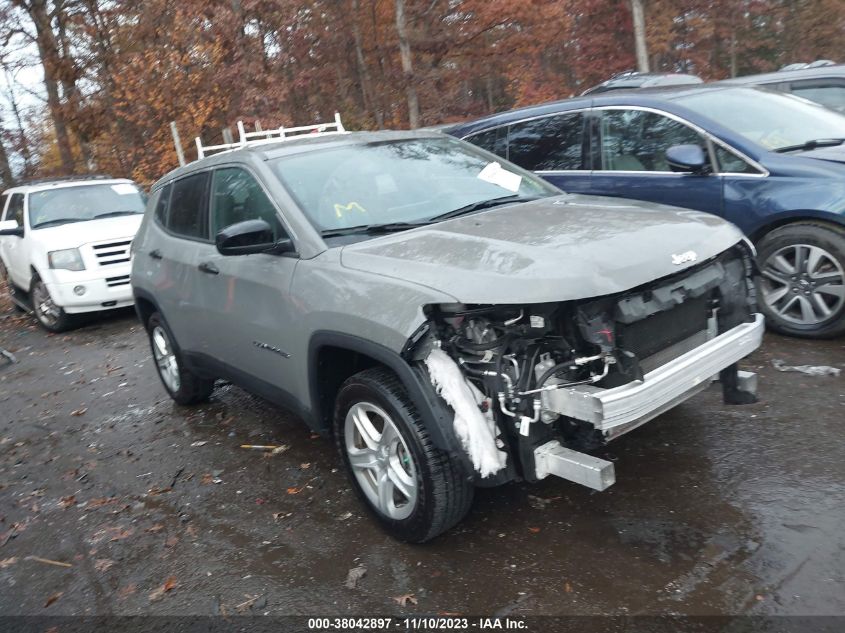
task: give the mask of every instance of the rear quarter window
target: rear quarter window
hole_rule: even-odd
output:
[[[209,172],[203,172],[185,177],[173,183],[167,213],[167,220],[165,226],[173,233],[179,236],[195,239],[207,240],[209,236],[207,195],[209,176]]]

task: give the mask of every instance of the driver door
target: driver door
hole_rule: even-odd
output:
[[[298,260],[295,255],[256,254],[225,256],[209,245],[199,263],[205,316],[212,325],[214,337],[206,342],[206,347],[238,377],[249,377],[260,381],[252,387],[260,393],[266,385],[285,391],[291,391],[290,381],[293,374],[289,360],[292,343],[289,325],[295,317],[294,308],[290,299],[290,286]],[[288,236],[276,207],[256,177],[243,166],[229,166],[214,169],[211,188],[211,218],[212,236],[227,227],[247,220],[262,219],[272,226],[276,240]]]
[[[709,157],[709,141],[690,126],[672,117],[648,110],[626,107],[596,108],[592,113],[593,123],[593,170],[590,182],[590,194],[629,198],[693,209],[719,215],[723,215],[722,181],[716,165],[711,165],[711,173],[704,175],[672,172],[666,160],[666,150],[673,145],[688,144],[700,145]]]
[[[25,291],[29,290],[30,278],[29,274],[30,268],[28,253],[24,243],[27,228],[23,237],[15,236],[0,236],[0,247],[2,251],[3,259],[7,265],[9,278],[17,286]],[[15,220],[19,227],[24,225],[25,193],[15,193],[10,196],[3,220]]]

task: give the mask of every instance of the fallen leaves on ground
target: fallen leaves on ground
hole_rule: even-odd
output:
[[[124,600],[128,597],[133,594],[137,591],[137,584],[132,583],[120,588],[117,593],[119,599]]]
[[[18,559],[17,557],[10,557],[5,559],[0,559],[0,569],[3,569],[9,567],[14,564],[17,563]]]
[[[288,487],[287,490],[287,494],[290,495],[294,495],[300,493],[303,489],[303,487]]]
[[[541,528],[537,527],[528,527],[528,529],[531,533],[536,534],[541,532]]]
[[[58,592],[54,594],[53,594],[47,598],[46,602],[45,600],[44,608],[48,607],[55,602],[62,596],[64,592]]]
[[[146,532],[153,533],[157,533],[163,530],[164,530],[164,526],[161,524],[156,524],[152,526],[145,529]]]
[[[204,485],[209,485],[213,483],[213,479],[214,479],[213,475],[210,473],[206,473],[202,475],[201,480],[201,484]]]
[[[70,415],[76,417],[78,417],[84,415],[87,411],[87,407],[82,407],[71,412]]]
[[[114,561],[110,559],[97,559],[94,564],[95,569],[99,572],[105,572],[114,565]]]
[[[404,607],[409,604],[413,605],[417,605],[418,601],[414,595],[409,593],[398,596],[392,598],[398,605]]]
[[[76,505],[76,499],[75,495],[69,495],[71,496],[62,497],[59,502],[61,506],[65,509]]]
[[[347,576],[345,583],[345,586],[350,589],[356,588],[359,581],[362,578],[366,575],[367,569],[363,566],[359,565],[349,570]]]
[[[167,593],[173,590],[177,585],[177,580],[175,576],[169,576],[166,580],[159,588],[150,593],[149,598],[150,601],[156,601],[162,599],[165,595]]]
[[[107,505],[113,504],[118,501],[118,497],[103,497],[101,498],[93,498],[88,500],[85,505],[85,511],[91,510]]]
[[[169,537],[168,537],[165,542],[165,547],[173,547],[178,544],[179,540],[178,536],[173,535]]]

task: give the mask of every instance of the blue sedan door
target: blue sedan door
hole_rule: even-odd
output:
[[[593,170],[589,190],[591,194],[630,198],[693,209],[723,215],[722,181],[715,166],[711,164],[711,173],[706,175],[672,172],[666,161],[666,150],[673,145],[686,144],[700,145],[711,158],[710,141],[691,126],[674,116],[635,106],[605,106],[591,110],[592,149],[591,154]]]

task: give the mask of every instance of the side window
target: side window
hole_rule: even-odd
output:
[[[0,220],[5,220],[5,213],[4,213],[7,200],[8,200],[9,195],[8,193],[0,194]]]
[[[845,84],[840,85],[798,84],[793,84],[791,91],[794,95],[816,102],[841,113],[845,113]]]
[[[714,143],[716,158],[718,165],[718,173],[724,173],[760,174],[758,170],[743,159],[719,145]]]
[[[601,144],[601,169],[615,171],[650,171],[667,172],[671,171],[665,157],[666,150],[673,145],[684,144],[700,145],[706,151],[707,144],[705,139],[691,128],[675,120],[660,114],[638,110],[606,110],[601,112],[600,124]]]
[[[275,238],[280,239],[284,232],[275,207],[260,185],[251,174],[242,168],[233,167],[216,169],[214,173],[211,202],[212,216],[212,234],[216,234],[222,229],[242,221],[260,219],[266,221],[273,229]]]
[[[23,226],[24,222],[24,194],[20,193],[14,193],[11,197],[6,214],[6,220],[16,220],[19,226]]]
[[[508,159],[526,169],[534,171],[553,170],[576,170],[583,169],[583,154],[582,150],[584,121],[584,114],[579,112],[545,117],[511,125],[508,132]]]
[[[469,136],[466,140],[486,150],[507,159],[507,127],[503,126],[497,128]]]
[[[181,236],[208,240],[207,186],[210,172],[202,172],[178,180],[174,183],[170,200],[166,226],[172,232]]]
[[[169,205],[172,185],[168,183],[161,191],[158,198],[154,212],[154,217],[162,226],[166,226],[167,220],[167,212]]]

